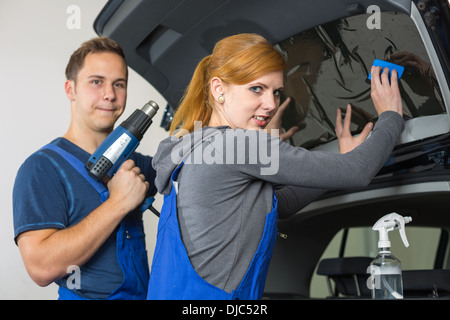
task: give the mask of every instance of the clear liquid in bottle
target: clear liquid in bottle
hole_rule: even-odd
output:
[[[370,269],[372,281],[372,299],[403,299],[403,288],[401,268],[401,262],[388,251],[381,251],[379,255],[373,260],[370,266]]]

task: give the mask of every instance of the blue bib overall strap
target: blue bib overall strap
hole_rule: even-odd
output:
[[[121,221],[117,235],[117,259],[123,274],[123,282],[118,288],[107,297],[108,300],[118,299],[135,300],[142,300],[146,298],[149,275],[149,270],[147,254],[145,246],[145,238],[142,221],[139,215],[132,212]],[[100,195],[102,204],[109,196],[109,192],[106,186],[102,183],[97,181],[88,174],[86,169],[81,161],[71,154],[58,146],[53,144],[49,144],[41,148],[55,151],[77,170],[94,188]],[[60,286],[58,291],[60,300],[83,300],[85,299],[68,289]]]
[[[277,198],[273,197],[272,211],[267,214],[264,231],[257,250],[244,277],[236,290],[229,293],[209,283],[200,277],[191,265],[186,249],[182,241],[177,217],[176,194],[176,179],[183,163],[172,174],[172,188],[170,194],[165,196],[158,226],[157,244],[155,249],[151,272],[147,299],[186,300],[230,300],[239,299],[248,300],[261,298],[264,290],[265,282],[277,234]]]

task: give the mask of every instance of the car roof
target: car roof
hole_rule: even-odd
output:
[[[100,35],[107,36],[119,42],[124,49],[129,66],[146,79],[166,100],[172,108],[176,108],[198,62],[205,56],[210,54],[216,41],[230,35],[245,32],[258,33],[274,44],[302,31],[326,22],[365,12],[369,6],[376,5],[382,11],[395,11],[410,15],[411,0],[362,0],[349,2],[345,0],[248,0],[244,1],[224,0],[161,0],[131,1],[109,0],[94,23],[94,29]]]

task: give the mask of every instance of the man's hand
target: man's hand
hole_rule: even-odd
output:
[[[123,163],[119,169],[107,185],[110,193],[109,200],[114,202],[120,207],[122,207],[125,213],[127,213],[133,210],[144,201],[147,192],[149,188],[149,183],[145,180],[145,176],[140,172],[140,168],[136,166],[133,160],[129,159]]]
[[[342,125],[342,114],[340,109],[338,108],[337,112],[336,121],[336,125],[335,130],[339,145],[339,150],[341,154],[347,153],[352,150],[359,145],[366,139],[373,127],[373,122],[368,122],[362,131],[358,136],[352,136],[350,129],[351,121],[351,115],[352,111],[350,103],[347,105],[347,110],[345,114],[344,122]]]

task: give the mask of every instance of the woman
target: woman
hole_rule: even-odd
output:
[[[280,104],[280,95],[283,89],[284,59],[263,37],[253,34],[241,34],[226,38],[217,43],[212,54],[200,61],[172,124],[171,133],[180,128],[176,135],[162,141],[152,163],[157,171],[156,186],[165,197],[158,228],[158,235],[149,285],[148,299],[259,299],[262,295],[273,246],[277,235],[276,225],[278,212],[285,214],[296,212],[326,189],[346,188],[367,185],[386,161],[403,127],[401,100],[394,72],[390,86],[386,72],[379,76],[380,70],[373,70],[372,98],[379,118],[370,138],[361,143],[371,130],[369,125],[357,139],[350,135],[350,111],[346,116],[342,127],[339,110],[336,131],[340,141],[341,154],[313,152],[291,146],[273,135],[269,135],[263,130],[274,116]],[[359,144],[352,152],[345,153]]]

